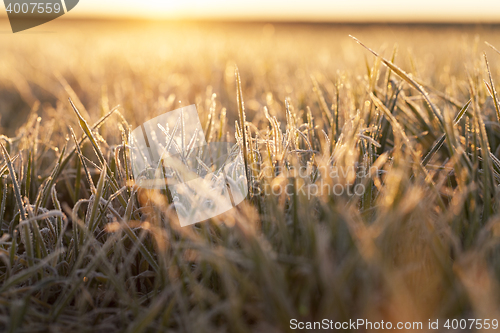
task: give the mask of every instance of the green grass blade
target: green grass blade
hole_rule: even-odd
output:
[[[492,77],[489,65],[487,58],[486,53],[484,53],[484,57],[488,73],[490,84],[489,86],[485,81],[486,86],[488,89],[488,91],[494,102],[496,112],[497,116],[497,119],[500,123],[500,109],[496,91],[494,83]]]
[[[106,165],[104,165],[98,182],[97,189],[93,197],[93,202],[92,207],[90,213],[87,217],[88,218],[87,223],[90,233],[93,233],[97,225],[95,224],[99,221],[96,220],[97,214],[99,210],[100,204],[100,200],[104,193],[104,189],[106,177]]]
[[[17,179],[12,163],[12,160],[4,145],[0,142],[1,149],[8,168],[12,179],[15,196],[21,216],[22,220],[26,219],[26,214],[21,194],[21,192]]]
[[[446,138],[446,134],[442,134],[440,138],[435,142],[429,151],[425,156],[422,161],[422,165],[425,166],[427,165],[437,151],[441,148],[444,143]],[[457,125],[466,113],[470,105],[472,100],[470,98],[469,100],[462,108],[457,114],[454,119],[454,125]]]
[[[414,151],[413,146],[402,127],[397,120],[382,102],[381,100],[376,97],[373,93],[370,93],[370,96],[375,105],[381,110],[388,119],[391,124],[393,128],[401,137],[413,156],[414,161],[418,166],[423,176],[424,180],[434,192],[436,196],[438,203],[443,210],[445,210],[445,206],[439,193],[431,177],[423,165],[422,165],[416,152]]]
[[[377,53],[371,49],[366,46],[356,38],[350,35],[355,41],[373,54],[377,57],[381,58],[382,62],[401,78],[404,80],[420,93],[431,109],[434,115],[438,120],[441,128],[444,133],[444,122],[441,113],[437,107],[432,102],[429,97],[428,94],[423,87],[419,84],[408,74],[390,61],[382,57]]]

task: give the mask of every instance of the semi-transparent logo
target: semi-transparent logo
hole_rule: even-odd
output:
[[[166,190],[173,201],[181,226],[185,226],[208,219],[228,211],[244,200],[248,192],[243,156],[238,146],[225,142],[215,142],[207,143],[201,125],[195,105],[191,105],[164,114],[150,120],[133,130],[130,135],[132,166],[136,184],[142,188]]]
[[[14,33],[35,27],[55,19],[63,15],[71,10],[78,4],[79,0],[4,0],[5,6],[12,30]]]

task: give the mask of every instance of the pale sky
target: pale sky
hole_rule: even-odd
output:
[[[427,21],[500,22],[500,0],[351,0],[304,0],[300,1],[286,0],[254,0],[248,1],[236,0],[91,0],[80,0],[79,4],[69,13],[68,18],[73,17],[95,16],[102,17],[121,17],[181,19],[197,19],[201,18],[216,19],[239,20],[243,19],[252,20],[353,21]],[[4,10],[0,16],[6,15]]]
[[[386,20],[399,21],[411,20],[422,21],[500,21],[500,0],[361,0],[304,0],[300,1],[288,0],[253,0],[249,1],[235,0],[146,0],[82,0],[74,10],[74,15],[124,16],[139,17],[172,18],[213,18],[236,19],[291,20],[359,20],[382,21]]]

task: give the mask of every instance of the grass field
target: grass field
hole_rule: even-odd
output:
[[[290,319],[305,321],[367,319],[372,321],[423,322],[426,329],[428,320],[457,318],[500,319],[500,141],[499,110],[500,54],[484,42],[500,48],[500,27],[271,25],[71,22],[62,20],[40,28],[41,33],[0,34],[0,121],[1,127],[0,182],[0,330],[11,332],[290,332]],[[139,189],[131,178],[129,132],[150,118],[195,103],[208,140],[238,143],[244,152],[252,187],[246,201],[227,213],[197,225],[180,228],[174,209],[159,191]],[[335,185],[348,190],[361,184],[365,190],[357,195],[331,193]],[[299,189],[326,189],[311,196]],[[354,35],[380,58],[348,36]],[[292,189],[291,193],[272,194],[283,188]],[[308,171],[304,176],[293,171],[302,168]],[[366,176],[357,171],[377,169]],[[349,170],[332,176],[331,170]],[[67,100],[73,99],[78,115]]]

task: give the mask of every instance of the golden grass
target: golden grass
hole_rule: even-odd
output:
[[[0,328],[10,331],[121,331],[138,332],[171,331],[210,332],[289,331],[290,319],[341,321],[360,318],[389,321],[424,321],[436,318],[499,318],[500,224],[498,187],[500,182],[500,136],[495,83],[500,81],[500,55],[483,42],[499,47],[498,30],[482,28],[376,28],[312,26],[212,25],[109,25],[63,22],[64,33],[3,36],[0,67],[1,151]],[[252,191],[246,201],[232,211],[197,225],[180,228],[172,205],[162,192],[137,188],[131,176],[129,131],[154,116],[195,103],[208,141],[231,141],[241,145]],[[327,189],[363,184],[363,195],[331,194]],[[375,56],[348,37],[350,33],[375,52]],[[309,197],[300,189],[326,190]],[[364,177],[357,172],[362,168],[377,170]],[[268,194],[285,187],[292,189],[289,193]],[[303,167],[309,171],[305,176],[293,171]],[[350,171],[331,176],[332,169]]]

